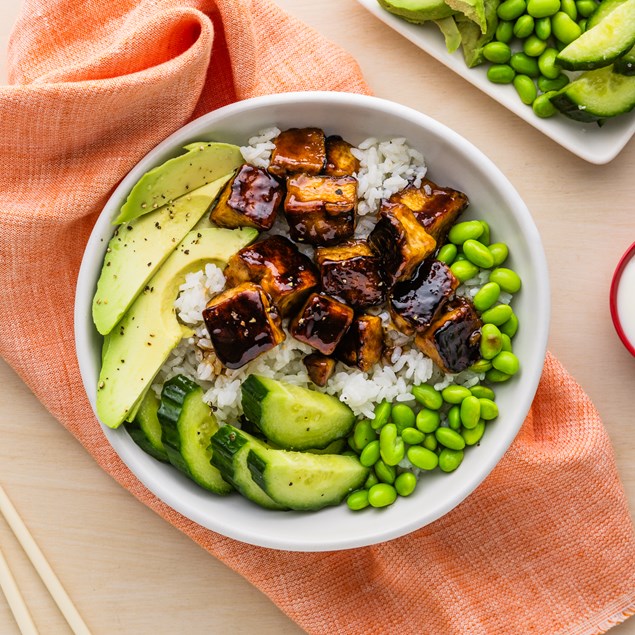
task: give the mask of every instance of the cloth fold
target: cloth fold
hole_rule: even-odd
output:
[[[165,506],[132,475],[107,443],[84,394],[75,357],[72,306],[80,260],[94,221],[115,185],[151,147],[193,118],[233,101],[272,92],[315,89],[368,92],[356,62],[347,54],[267,0],[27,0],[9,43],[10,84],[0,89],[0,352],[57,419],[82,443],[99,465],[136,497],[267,594],[288,615],[309,633],[500,634],[601,633],[635,612],[635,537],[608,437],[590,400],[555,359],[549,355],[533,407],[518,437],[499,465],[473,495],[440,520],[404,538],[367,548],[324,554],[289,553],[247,546],[204,529]],[[39,311],[30,310],[35,297]]]

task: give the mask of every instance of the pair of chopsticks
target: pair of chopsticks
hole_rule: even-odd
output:
[[[10,527],[19,542],[75,635],[90,635],[90,632],[55,574],[39,548],[2,487],[0,485],[0,512]],[[0,550],[0,585],[22,635],[39,635],[27,607],[2,552]]]

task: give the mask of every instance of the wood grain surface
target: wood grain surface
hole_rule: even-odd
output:
[[[524,198],[541,232],[550,267],[553,313],[549,346],[593,399],[613,440],[618,468],[628,495],[631,511],[635,510],[635,420],[634,409],[635,361],[620,344],[609,319],[608,294],[612,272],[623,251],[635,240],[635,142],[631,142],[609,166],[595,166],[575,157],[383,25],[353,0],[276,0],[280,5],[356,56],[375,94],[415,108],[443,122],[474,143],[499,166]],[[95,635],[186,633],[190,635],[236,633],[291,635],[303,632],[258,591],[134,499],[96,466],[84,449],[47,412],[13,371],[0,359],[0,423],[3,433],[0,448],[1,482]],[[0,522],[0,545],[19,582],[42,634],[71,633],[5,523]],[[0,82],[6,79],[6,42],[20,5],[19,0],[0,0]],[[4,599],[0,595],[0,634],[17,635],[18,631]],[[635,619],[613,629],[615,635],[635,635]]]

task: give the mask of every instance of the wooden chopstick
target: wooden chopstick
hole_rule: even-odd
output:
[[[0,586],[7,600],[7,602],[22,635],[39,635],[27,607],[5,559],[0,550]]]
[[[66,592],[11,502],[0,485],[0,511],[16,537],[75,635],[92,635]],[[11,599],[7,595],[7,600],[23,635],[38,635],[25,605],[26,614],[31,622],[31,630],[24,630],[16,615],[16,609],[22,617],[21,607],[19,605],[20,599],[24,603],[5,561],[4,564],[15,589],[17,596],[10,589]],[[7,593],[3,584],[2,589]],[[11,587],[10,581],[7,588]],[[23,622],[28,626],[27,621]],[[15,604],[11,605],[12,600]]]

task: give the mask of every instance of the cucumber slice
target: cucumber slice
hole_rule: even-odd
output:
[[[255,446],[265,446],[261,442],[247,433],[230,425],[224,425],[212,436],[212,464],[219,469],[223,478],[234,486],[243,496],[264,508],[275,510],[285,510],[284,506],[278,504],[262,490],[260,486],[255,483],[247,466],[247,459],[250,449]]]
[[[614,72],[624,75],[631,76],[635,75],[635,46],[631,49],[625,54],[620,58],[615,61],[614,66]]]
[[[303,450],[315,448],[323,448],[335,440],[344,437],[352,428],[355,418],[352,410],[335,397],[261,376],[249,375],[242,385],[242,405],[245,416],[253,423],[258,426],[269,440],[277,446],[284,449]]]
[[[629,112],[635,108],[635,76],[628,76],[615,73],[608,67],[586,72],[552,96],[551,101],[563,114],[572,119],[584,122],[592,122],[615,116]]]
[[[350,492],[362,486],[368,476],[368,468],[363,467],[356,457],[337,455],[315,454],[272,449],[254,445],[247,454],[247,465],[255,482],[277,503],[294,510],[305,511],[315,511],[327,506],[339,504]]]
[[[615,9],[623,4],[627,0],[605,0],[599,4],[597,8],[588,19],[587,22],[586,31],[594,27]]]
[[[153,391],[149,389],[140,405],[134,420],[125,424],[125,426],[130,436],[141,449],[155,458],[164,462],[169,462],[168,456],[162,442],[162,430],[157,415],[160,403]]]
[[[586,31],[562,50],[557,57],[558,62],[565,68],[571,70],[588,70],[607,66],[635,45],[635,0],[627,0],[612,11],[592,28]]]
[[[202,487],[217,494],[227,494],[233,489],[222,477],[218,469],[210,463],[212,454],[209,442],[218,429],[218,424],[208,405],[203,402],[203,389],[183,375],[178,375],[165,383],[162,390],[161,401],[157,415],[162,428],[163,442],[170,463]]]

